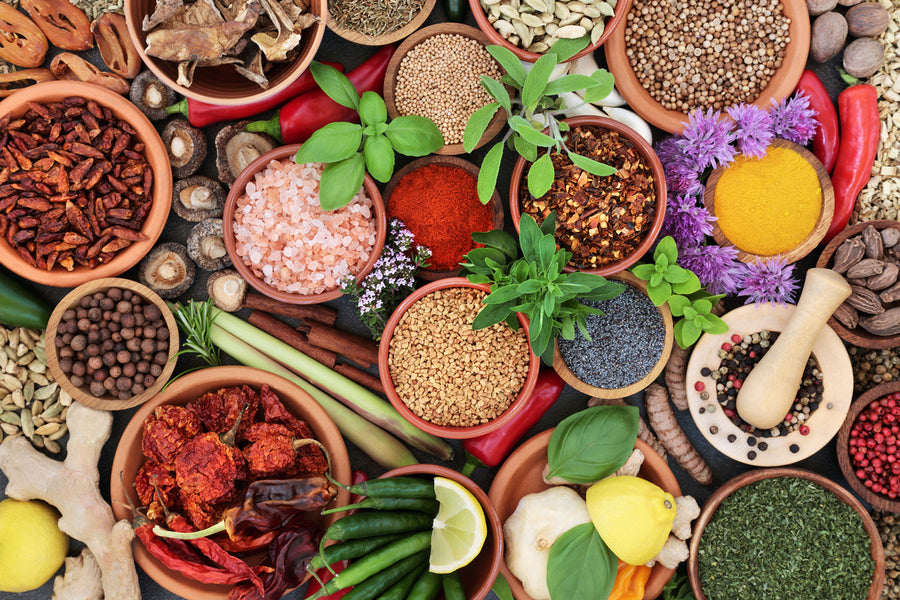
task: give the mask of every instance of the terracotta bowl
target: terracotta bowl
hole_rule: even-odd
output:
[[[422,167],[434,164],[437,165],[458,167],[464,170],[477,180],[480,169],[470,162],[458,157],[430,155],[411,162],[396,172],[385,187],[383,194],[388,213],[390,205],[391,195],[398,182],[409,173]],[[504,213],[499,193],[495,190],[488,204],[491,214],[492,228],[496,230],[503,230],[504,224]],[[450,277],[458,277],[461,270],[461,267],[451,270],[443,270],[423,269],[416,275],[422,279],[428,281],[433,281]]]
[[[625,270],[636,262],[653,247],[665,218],[667,195],[666,179],[661,162],[651,146],[636,132],[627,126],[606,117],[582,116],[563,120],[572,128],[579,126],[595,126],[615,131],[629,140],[648,162],[654,179],[654,189],[657,199],[655,216],[651,227],[633,253],[619,260],[595,269],[578,269],[568,264],[563,269],[567,272],[581,271],[605,276]],[[509,201],[512,219],[517,232],[522,211],[519,200],[519,191],[524,182],[527,161],[521,155],[515,164],[510,184]]]
[[[416,464],[391,470],[379,478],[402,476],[438,476],[453,480],[461,484],[477,498],[484,510],[488,533],[484,546],[473,562],[464,567],[459,571],[467,600],[483,600],[488,594],[501,568],[504,544],[501,523],[496,510],[485,492],[469,478],[450,468],[431,464]]]
[[[507,48],[523,61],[530,62],[535,62],[543,55],[531,52],[512,44],[502,37],[493,27],[481,6],[480,0],[469,0],[470,8],[478,26],[488,37],[492,44],[500,45]],[[593,52],[607,41],[612,39],[613,31],[617,29],[630,9],[633,0],[620,0],[616,7],[614,16],[606,20],[604,24],[604,32],[595,44],[590,44],[583,50],[573,56],[570,60],[574,60]]]
[[[417,30],[428,19],[436,4],[436,0],[425,0],[422,9],[404,26],[392,32],[376,36],[372,36],[339,26],[330,15],[327,20],[327,27],[338,36],[353,43],[370,46],[381,46],[396,42],[405,38]]]
[[[885,574],[885,561],[884,552],[878,530],[868,512],[855,497],[839,485],[821,475],[806,470],[791,468],[770,468],[750,471],[731,479],[714,492],[703,506],[700,516],[693,524],[693,535],[690,541],[690,553],[688,561],[688,573],[692,590],[697,600],[707,600],[700,583],[698,551],[703,532],[718,508],[725,499],[737,490],[747,485],[766,479],[785,477],[794,477],[808,480],[826,489],[843,502],[852,507],[862,520],[863,525],[871,540],[870,549],[875,564],[873,580],[866,600],[879,600],[884,582]]]
[[[405,312],[419,299],[437,290],[464,287],[490,292],[488,285],[470,283],[464,278],[448,278],[432,282],[416,290],[405,299],[392,314],[386,325],[380,341],[378,357],[378,368],[381,381],[390,402],[405,419],[421,430],[443,438],[462,439],[477,437],[498,430],[519,412],[535,385],[541,360],[529,349],[529,368],[523,387],[506,411],[487,423],[481,425],[460,427],[436,425],[415,415],[398,396],[390,375],[389,358],[389,349],[394,330]],[[521,326],[527,332],[528,320],[523,314],[517,314]]]
[[[860,327],[850,330],[832,316],[828,321],[828,325],[844,340],[856,346],[873,349],[883,349],[892,348],[900,345],[900,334],[888,336],[877,336]],[[832,239],[823,250],[816,264],[819,268],[830,268],[833,262],[833,256],[839,246],[847,239],[859,234],[870,225],[874,226],[879,231],[886,228],[892,228],[900,230],[900,222],[893,220],[876,220],[874,221],[860,222],[843,230]]]
[[[234,266],[245,280],[259,292],[274,299],[293,304],[314,304],[326,302],[340,297],[343,293],[337,288],[319,294],[303,295],[280,291],[267,284],[255,275],[236,252],[233,227],[236,202],[243,193],[248,182],[252,181],[256,174],[265,169],[268,163],[273,160],[293,159],[301,144],[295,144],[276,148],[258,157],[243,170],[229,190],[223,213],[223,229],[225,246]],[[387,232],[386,213],[381,195],[373,179],[366,173],[364,187],[373,204],[376,233],[376,243],[369,258],[356,276],[359,282],[372,270],[383,249]]]
[[[807,161],[815,171],[822,193],[822,203],[818,217],[812,230],[798,245],[780,255],[788,264],[796,262],[810,253],[824,237],[833,219],[834,207],[834,191],[829,175],[820,161],[804,147],[784,139],[775,139],[769,147],[790,149]],[[713,221],[713,237],[719,246],[735,246],[738,252],[737,258],[743,262],[755,264],[758,260],[771,257],[753,254],[740,248],[728,239],[720,227],[718,221]],[[715,194],[718,181],[728,166],[720,166],[710,174],[705,188],[704,203],[708,211],[715,217]]]
[[[146,286],[128,279],[116,278],[103,278],[83,284],[70,292],[57,304],[50,317],[45,334],[47,342],[45,346],[48,366],[55,381],[76,400],[87,406],[103,410],[126,410],[142,404],[160,392],[174,372],[176,364],[174,358],[179,349],[179,330],[173,314],[164,300]],[[60,368],[57,348],[54,342],[62,316],[66,310],[76,307],[81,299],[100,291],[105,291],[113,287],[129,290],[153,304],[161,311],[169,331],[168,348],[168,359],[154,384],[141,393],[123,401],[110,395],[99,397],[90,393],[89,386],[76,387]]]
[[[383,93],[388,113],[391,119],[400,116],[395,103],[395,90],[398,72],[403,58],[415,47],[429,38],[439,35],[460,35],[477,41],[484,46],[488,46],[491,42],[482,31],[464,24],[454,23],[439,23],[422,29],[414,33],[402,42],[391,58],[386,73],[384,81]],[[506,113],[502,109],[497,111],[484,133],[474,148],[479,148],[495,137],[506,124]],[[466,153],[461,142],[446,145],[436,151],[435,154],[448,155],[457,155]]]
[[[26,279],[45,285],[57,287],[73,287],[100,278],[119,275],[138,263],[151,249],[162,232],[170,211],[173,182],[168,155],[162,140],[152,124],[127,98],[101,87],[76,81],[59,80],[36,84],[18,91],[0,102],[0,115],[10,113],[14,116],[20,116],[28,110],[28,102],[48,103],[60,101],[69,96],[79,96],[92,99],[111,110],[116,117],[130,124],[137,132],[137,136],[146,145],[145,155],[154,175],[152,207],[144,222],[141,232],[147,239],[135,242],[117,254],[113,260],[92,269],[77,265],[70,271],[58,266],[49,271],[39,269],[31,266],[9,245],[4,236],[0,236],[0,263]]]
[[[665,335],[662,352],[659,358],[648,373],[638,381],[622,388],[610,389],[593,386],[579,379],[565,363],[559,349],[559,342],[555,340],[555,348],[553,364],[554,369],[564,381],[577,390],[595,397],[606,399],[627,397],[644,389],[657,378],[664,368],[669,358],[674,341],[673,321],[671,311],[666,303],[656,308],[662,317],[665,329]],[[637,288],[646,295],[647,283],[627,271],[622,272],[608,276],[608,279],[622,282]]]
[[[547,449],[553,429],[549,429],[526,441],[511,454],[502,464],[494,479],[489,491],[489,497],[495,506],[501,523],[505,522],[516,509],[521,498],[529,494],[542,492],[552,487],[543,481],[542,471],[547,462]],[[645,457],[639,476],[655,484],[675,497],[682,496],[681,489],[674,475],[664,460],[643,441],[637,438],[635,448],[641,450]],[[650,577],[646,585],[643,600],[652,600],[658,596],[676,571],[659,564],[652,568]],[[533,600],[525,591],[519,579],[512,575],[504,559],[500,566],[500,570],[510,585],[516,600]]]
[[[332,463],[332,472],[335,479],[349,486],[351,473],[348,454],[342,437],[333,421],[312,397],[293,383],[267,372],[243,366],[230,366],[201,369],[179,378],[135,413],[124,431],[114,454],[110,487],[113,510],[116,519],[133,520],[128,504],[129,498],[136,503],[133,480],[146,459],[141,451],[142,425],[158,406],[165,404],[183,405],[207,392],[212,392],[224,387],[246,384],[258,391],[264,383],[269,386],[294,416],[307,422],[317,437],[327,447]],[[143,544],[136,541],[133,546],[136,563],[157,583],[175,595],[191,600],[224,600],[231,586],[199,583],[165,567],[147,552]],[[317,524],[320,532],[342,515],[338,514],[323,516],[311,513],[308,517]],[[349,502],[349,492],[340,489],[333,506],[343,506]]]
[[[145,51],[147,33],[142,30],[142,21],[152,13],[156,5],[155,0],[128,0],[125,4],[125,17],[131,39],[145,65],[167,86],[181,95],[212,104],[237,106],[262,100],[276,94],[288,86],[305,71],[314,57],[323,39],[327,17],[327,0],[308,0],[309,11],[321,19],[303,32],[299,53],[293,61],[274,63],[272,69],[266,72],[270,85],[266,90],[239,74],[232,65],[197,68],[191,86],[187,87],[177,84],[178,72],[178,63],[149,56]]]

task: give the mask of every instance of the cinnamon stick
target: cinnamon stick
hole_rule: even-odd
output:
[[[298,329],[306,334],[310,344],[329,350],[346,357],[366,368],[378,362],[378,344],[371,340],[313,321],[305,321]]]
[[[271,315],[254,309],[247,320],[250,323],[330,368],[334,368],[337,357],[335,353],[312,344],[308,342],[305,335]]]
[[[301,305],[289,304],[257,293],[247,293],[244,302],[243,307],[297,319],[314,321],[328,325],[333,325],[337,317],[337,310],[323,305]]]
[[[337,363],[334,367],[335,371],[360,384],[378,393],[386,394],[379,378],[373,376],[351,365],[344,363]]]

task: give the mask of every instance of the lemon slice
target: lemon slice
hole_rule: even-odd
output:
[[[435,477],[434,486],[436,497],[440,505],[438,513],[433,522],[429,571],[436,573],[450,573],[470,563],[481,551],[487,536],[487,528],[484,512],[479,502],[471,492],[455,481],[442,477]]]

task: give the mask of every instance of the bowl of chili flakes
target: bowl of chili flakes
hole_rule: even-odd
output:
[[[152,468],[160,468],[155,479],[160,492],[155,492],[189,521],[197,519],[196,528],[220,521],[222,507],[240,505],[248,480],[277,479],[274,450],[266,450],[263,455],[255,454],[247,440],[253,437],[251,427],[264,431],[273,426],[286,426],[295,437],[314,437],[325,446],[331,461],[332,476],[339,482],[350,485],[351,472],[347,450],[337,426],[313,398],[293,383],[264,371],[242,366],[227,366],[198,370],[173,381],[169,387],[141,407],[131,419],[122,435],[113,460],[111,487],[113,511],[117,519],[134,519],[128,503],[143,504],[135,491],[135,481],[141,478],[145,501]],[[236,429],[238,441],[232,449],[241,454],[248,477],[238,482],[230,493],[222,493],[230,482],[224,473],[234,473],[231,453],[212,453],[201,461],[204,465],[217,464],[215,469],[203,468],[208,478],[199,489],[215,498],[195,498],[193,493],[183,495],[166,484],[176,484],[176,472],[161,466],[161,460],[171,459],[173,467],[181,453],[168,444],[169,440],[196,432],[193,441],[220,429],[223,434],[233,428],[239,410],[235,410],[235,397],[250,401]],[[165,566],[148,552],[143,543],[136,542],[133,547],[136,562],[153,580],[171,592],[189,600],[225,598],[233,586],[204,583],[189,578]],[[317,447],[305,446],[298,450],[289,477],[305,477],[307,473],[320,470],[323,455]],[[316,539],[340,514],[321,516],[315,511],[303,514],[313,525]],[[343,506],[349,502],[349,492],[339,489],[328,506]],[[147,505],[147,515],[163,520],[164,513],[160,502]],[[252,564],[264,558],[264,549],[247,560]],[[181,482],[197,488],[198,480],[184,477]],[[147,459],[145,449],[158,460]],[[204,444],[194,444],[195,457],[197,448]],[[225,496],[231,499],[219,502]]]

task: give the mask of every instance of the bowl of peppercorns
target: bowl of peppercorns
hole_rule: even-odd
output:
[[[51,314],[45,334],[48,366],[56,382],[76,400],[88,406],[104,410],[124,410],[141,404],[159,392],[171,376],[175,367],[174,357],[179,347],[178,328],[172,312],[158,295],[148,288],[136,282],[119,278],[103,278],[79,286],[64,297]]]

